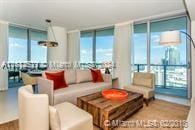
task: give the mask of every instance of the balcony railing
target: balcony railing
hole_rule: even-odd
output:
[[[170,88],[186,88],[187,86],[187,65],[161,65],[151,64],[150,67],[150,72],[155,73],[156,85],[157,87]],[[147,64],[134,64],[134,72],[147,72]]]

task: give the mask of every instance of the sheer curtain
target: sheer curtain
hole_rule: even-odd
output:
[[[115,63],[116,68],[114,73],[115,77],[118,77],[119,79],[119,88],[124,88],[124,86],[129,86],[131,83],[131,48],[132,38],[133,22],[127,22],[123,23],[120,23],[115,25],[114,32],[114,53],[113,59]]]
[[[78,62],[80,59],[80,32],[79,30],[76,30],[68,32],[68,37],[67,35],[68,41],[68,61],[71,62]]]
[[[3,62],[7,62],[8,60],[8,23],[6,22],[0,21],[0,65],[3,65],[2,64]],[[0,91],[3,91],[8,89],[8,70],[3,70],[2,67],[3,66],[1,66],[0,71]]]

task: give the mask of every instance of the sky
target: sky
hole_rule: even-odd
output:
[[[147,64],[147,38],[146,33],[137,33],[139,34],[134,34],[134,63],[137,64]],[[152,33],[151,34],[151,51],[150,56],[151,54],[150,60],[151,64],[162,64],[162,61],[161,61],[165,56],[165,51],[167,47],[161,46],[159,45],[160,37],[161,32],[154,32]],[[182,35],[182,44],[174,47],[178,48],[180,53],[180,60],[181,64],[186,64],[186,39],[185,35]]]
[[[9,54],[8,54],[9,56],[8,61],[11,62],[22,62],[27,61],[27,40],[23,39],[13,38],[9,38]],[[39,41],[31,41],[31,61],[33,62],[42,63],[46,63],[47,52],[47,48],[45,47],[40,46],[36,43]]]

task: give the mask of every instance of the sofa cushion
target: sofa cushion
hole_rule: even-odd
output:
[[[71,84],[76,83],[76,70],[71,69],[67,69],[63,72],[65,72],[65,79],[67,84]],[[64,70],[46,70],[48,71],[44,71],[42,74],[42,77],[46,78],[45,72],[46,73],[54,73],[59,72]]]
[[[141,78],[133,78],[133,83],[134,85],[143,86],[145,87],[152,88],[153,84],[153,83],[152,79],[147,78],[143,78],[139,77]]]
[[[132,86],[126,87],[124,88],[130,91],[139,93],[143,94],[144,98],[148,99],[154,96],[154,90],[150,88],[141,86],[134,85],[130,85]]]
[[[101,71],[98,69],[89,69],[91,70],[91,74],[92,76],[93,82],[103,82],[104,81],[103,78]]]
[[[91,82],[87,82],[85,83],[75,84],[69,85],[69,87],[57,90],[54,93],[54,100],[55,98],[54,104],[57,104],[65,101],[70,102],[76,104],[77,102],[77,97],[78,97],[90,94],[101,91],[105,89],[107,89],[111,88],[112,84],[109,82],[103,82],[95,83]]]
[[[50,69],[52,70],[47,70],[42,72],[42,76],[43,78],[47,78],[45,73],[54,73],[64,71],[63,69],[56,70],[54,69]]]
[[[67,102],[65,102],[54,106],[57,110],[59,114],[61,122],[61,130],[92,130],[93,128],[93,124],[92,120],[93,120],[91,115],[83,110],[72,104]]]
[[[66,71],[65,69],[65,77],[67,84],[72,84],[76,83],[76,70],[71,69],[67,69]]]
[[[62,72],[51,73],[45,72],[47,79],[52,80],[54,84],[54,90],[59,89],[66,87],[68,87],[67,83],[66,83],[64,75],[64,71],[60,71]]]
[[[60,117],[58,112],[57,109],[52,106],[49,106],[49,120],[50,124],[49,122],[50,126],[50,129],[53,130],[61,130],[61,126]]]
[[[76,70],[76,77],[77,83],[88,82],[92,81],[92,77],[91,72],[90,70]]]

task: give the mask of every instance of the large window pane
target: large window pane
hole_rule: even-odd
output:
[[[10,26],[9,29],[9,54],[8,61],[13,63],[16,62],[22,62],[27,61],[27,29],[23,28],[13,27],[15,26]]]
[[[92,63],[93,61],[93,52],[92,54],[93,50],[93,33],[91,32],[83,32],[81,33],[80,46],[80,62],[83,63]]]
[[[134,42],[133,48],[134,46],[133,50],[133,54],[132,54],[134,58],[133,57],[134,61],[133,60],[134,64],[134,71],[145,72],[147,71],[147,23],[142,23],[144,24],[138,24],[134,25],[134,39],[133,44]]]
[[[165,31],[176,30],[185,31],[186,33],[187,27],[187,18],[185,17],[182,17],[178,18],[167,20],[160,21],[151,23],[151,71],[155,73],[156,74],[156,78],[157,84],[158,85],[168,88],[183,87],[181,88],[187,87],[187,71],[186,64],[187,66],[186,53],[186,49],[187,51],[186,44],[186,36],[182,34],[182,41],[181,45],[168,47],[160,46],[159,44],[160,38],[160,34]]]
[[[47,39],[47,35],[46,32],[32,31],[31,31],[30,35],[31,33],[31,61],[39,63],[46,63],[47,61],[47,48],[42,46],[40,46],[38,45],[38,41],[46,40]]]
[[[105,62],[112,61],[113,45],[113,29],[105,29],[103,30],[97,30],[96,33],[96,63],[101,63]]]
[[[159,45],[160,35],[161,33],[165,31],[176,30],[186,31],[186,21],[186,17],[183,17],[179,18],[168,20],[157,22],[152,22],[151,25],[151,63],[154,64],[186,64],[186,39],[185,35],[182,34],[182,44],[178,46],[168,47],[164,47]],[[170,55],[170,59],[169,57]]]

